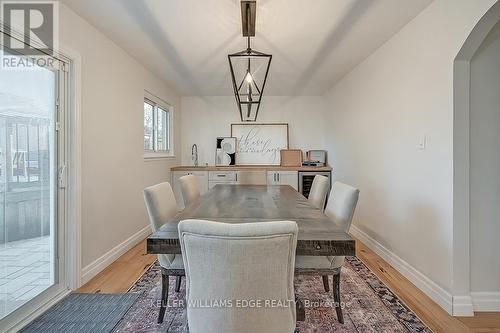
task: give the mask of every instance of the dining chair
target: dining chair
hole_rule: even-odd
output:
[[[179,178],[179,181],[183,199],[185,207],[186,207],[195,201],[200,197],[200,192],[198,182],[195,175],[187,175]]]
[[[341,268],[344,262],[344,256],[297,256],[295,264],[297,274],[317,274],[322,275],[323,283],[325,291],[329,292],[329,285],[328,276],[333,275],[333,293],[338,321],[344,324],[340,298],[340,278]],[[359,190],[349,185],[339,182],[334,182],[328,202],[324,213],[333,221],[331,222],[344,231],[349,232],[352,220],[359,196]]]
[[[245,332],[293,333],[296,326],[296,312],[294,300],[294,267],[298,228],[295,222],[285,221],[232,224],[197,220],[184,220],[179,223],[178,228],[181,249],[186,270],[186,294],[188,326],[191,333]]]
[[[148,187],[144,189],[144,198],[149,218],[152,231],[155,232],[164,224],[178,213],[177,203],[171,186],[167,181],[159,184]],[[176,276],[176,285],[175,290],[179,293],[181,282],[181,278],[184,274],[184,267],[181,255],[171,254],[158,254],[158,259],[161,269],[162,276],[161,303],[157,322],[162,324],[166,308],[165,306],[168,299],[169,276]]]
[[[330,182],[329,178],[321,175],[316,175],[313,180],[313,182],[309,193],[308,200],[310,204],[319,209],[324,210],[327,196],[328,192],[330,189]]]

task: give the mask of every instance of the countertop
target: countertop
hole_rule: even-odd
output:
[[[325,172],[332,171],[332,167],[328,165],[322,167],[302,166],[294,167],[274,165],[264,166],[266,165],[260,165],[256,166],[250,165],[237,165],[235,166],[197,166],[199,167],[191,166],[180,166],[172,167],[170,171],[255,171],[259,171],[263,170],[268,171],[302,171]]]

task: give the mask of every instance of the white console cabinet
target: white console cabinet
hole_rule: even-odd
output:
[[[191,174],[196,176],[199,184],[201,194],[204,194],[218,184],[225,184],[232,185],[236,184],[281,185],[290,185],[296,190],[302,193],[303,190],[299,191],[299,172],[304,173],[314,173],[323,172],[329,174],[332,170],[330,166],[320,167],[297,167],[296,169],[275,167],[261,167],[257,166],[253,168],[248,166],[242,167],[199,167],[181,166],[173,168],[171,175],[171,183],[180,208],[184,208],[179,182],[180,177]]]

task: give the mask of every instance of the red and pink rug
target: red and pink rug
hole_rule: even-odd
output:
[[[413,333],[422,332],[426,333],[433,332],[413,312],[358,259],[354,257],[348,257],[342,269],[341,282],[341,293],[344,306],[343,311],[345,324],[340,324],[336,318],[332,294],[324,292],[321,276],[300,276],[296,278],[296,289],[300,299],[306,302],[306,321],[298,323],[296,332],[304,333],[349,332],[362,333],[366,332],[383,333],[409,332]],[[116,327],[115,332],[125,333],[154,332],[188,333],[185,309],[175,304],[184,304],[184,278],[182,287],[179,293],[174,292],[175,281],[172,277],[170,281],[169,304],[164,322],[160,324],[156,323],[161,288],[160,283],[161,275],[159,267],[155,262],[148,270],[132,287],[129,292],[134,293],[140,293],[139,298]]]

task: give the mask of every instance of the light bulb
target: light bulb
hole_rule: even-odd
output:
[[[245,79],[248,83],[252,83],[253,79],[250,73],[251,72],[247,72],[247,74],[245,78]]]

